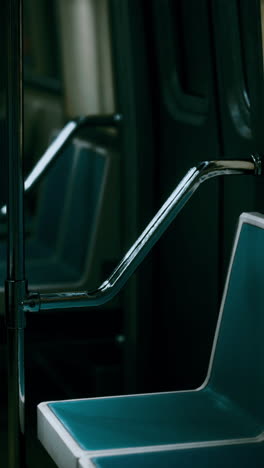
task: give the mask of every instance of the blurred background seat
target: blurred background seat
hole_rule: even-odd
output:
[[[95,286],[98,281],[103,280],[103,273],[107,273],[107,268],[101,266],[102,272],[96,276],[94,270],[91,277],[91,267],[96,254],[100,256],[100,250],[97,246],[97,237],[101,235],[98,230],[108,223],[107,219],[114,221],[119,210],[118,206],[111,206],[111,199],[108,195],[112,192],[113,176],[117,170],[118,157],[112,141],[107,147],[87,138],[75,138],[66,148],[47,173],[38,189],[34,220],[30,222],[31,228],[26,240],[26,270],[30,288],[41,290],[51,289],[84,288],[88,285]],[[5,276],[5,260],[6,242],[2,241],[0,245],[0,272],[3,284]],[[114,258],[109,260],[109,264],[114,265]],[[97,256],[95,261],[99,264],[101,259]],[[114,255],[113,250],[109,255]]]

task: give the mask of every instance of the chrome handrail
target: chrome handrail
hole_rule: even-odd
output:
[[[102,115],[91,115],[77,118],[71,120],[65,125],[51,144],[40,158],[31,171],[25,180],[24,185],[24,191],[27,192],[33,188],[38,181],[46,174],[52,163],[54,163],[61,154],[64,149],[70,142],[77,132],[86,127],[114,127],[120,124],[122,120],[122,115],[117,113],[116,114]],[[6,205],[1,207],[0,212],[4,216],[7,210]]]
[[[23,302],[23,306],[24,312],[34,312],[48,310],[52,310],[74,308],[82,308],[101,305],[112,299],[121,289],[130,277],[171,223],[201,183],[211,178],[222,175],[253,174],[259,176],[262,172],[261,160],[259,156],[253,155],[250,160],[231,160],[205,161],[190,169],[139,237],[120,262],[106,281],[94,291],[46,293],[47,294],[31,293]]]

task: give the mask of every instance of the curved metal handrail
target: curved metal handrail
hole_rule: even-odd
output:
[[[86,127],[111,127],[119,125],[122,120],[122,115],[117,113],[118,114],[100,115],[90,115],[70,120],[63,128],[35,165],[27,177],[24,183],[24,191],[27,192],[33,188],[47,172],[50,167],[62,153],[64,149],[70,142],[77,132]],[[6,204],[0,210],[1,215],[6,215]]]
[[[93,291],[77,292],[67,292],[44,294],[34,293],[28,296],[23,303],[23,308],[25,312],[35,312],[45,310],[49,310],[75,308],[79,308],[102,305],[112,299],[121,289],[133,273],[137,267],[143,260],[183,207],[202,182],[211,178],[222,175],[251,174],[260,175],[262,171],[261,160],[258,156],[252,156],[250,160],[233,160],[205,161],[200,163],[195,167],[190,169],[139,237],[120,262],[106,281],[101,284],[98,289]]]

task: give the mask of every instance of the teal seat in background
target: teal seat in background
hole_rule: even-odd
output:
[[[41,403],[38,408],[38,437],[57,465],[62,468],[108,467],[117,468],[125,466],[180,467],[199,467],[208,468],[237,466],[244,468],[264,466],[264,286],[264,216],[257,214],[244,213],[240,217],[221,306],[207,377],[203,385],[197,390],[63,401]]]
[[[54,256],[57,246],[60,226],[62,222],[64,209],[64,205],[70,178],[72,168],[74,165],[74,158],[76,149],[74,142],[69,144],[57,160],[50,169],[48,173],[42,181],[39,188],[33,234],[26,241],[26,257],[29,263],[34,259],[48,258]]]
[[[80,281],[84,275],[89,254],[92,250],[93,240],[97,227],[96,218],[99,213],[108,161],[106,155],[95,149],[95,147],[84,140],[76,139],[57,162],[57,167],[53,167],[45,182],[40,198],[35,235],[32,240],[28,240],[27,251],[26,271],[30,286],[37,286],[49,288],[66,287]],[[45,251],[50,252],[49,256],[45,255]]]
[[[34,259],[47,259],[54,256],[58,240],[59,227],[61,223],[64,209],[64,203],[72,167],[74,162],[75,145],[72,142],[64,151],[50,169],[48,173],[42,181],[38,190],[37,201],[35,211],[34,221],[31,214],[30,221],[25,215],[25,224],[31,223],[31,233],[26,237],[25,253],[29,263]],[[0,244],[1,263],[0,264],[1,272],[5,269],[6,245],[6,240],[2,240]]]
[[[101,149],[84,139],[76,138],[64,151],[51,168],[41,183],[36,209],[36,215],[32,234],[26,241],[26,273],[30,288],[41,290],[63,288],[73,288],[75,284],[81,283],[86,273],[87,267],[92,250],[93,242],[97,227],[97,218],[99,214],[104,190],[104,186],[109,160],[108,154]],[[4,280],[6,272],[5,262],[3,260],[0,264],[0,275]],[[1,258],[6,259],[6,243],[2,242],[0,246]]]

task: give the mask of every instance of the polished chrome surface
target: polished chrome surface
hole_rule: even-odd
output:
[[[80,117],[76,119],[72,120],[67,123],[41,157],[25,180],[24,188],[27,193],[47,172],[50,167],[62,153],[66,145],[69,144],[78,131],[86,127],[99,127],[103,126],[108,127],[118,125],[122,120],[121,114],[115,114],[111,115],[104,115]],[[0,210],[2,215],[6,215],[6,206],[2,206]]]
[[[8,145],[8,179],[7,202],[8,231],[7,266],[7,278],[5,284],[6,308],[7,346],[8,380],[8,468],[23,468],[25,464],[24,409],[24,314],[21,304],[26,293],[24,243],[23,174],[22,168],[23,158],[23,67],[22,0],[10,0],[6,3],[8,16],[7,21],[7,105]]]
[[[25,191],[29,190],[45,171],[49,165],[55,158],[55,157],[59,155],[61,150],[62,150],[67,142],[73,135],[76,131],[78,125],[77,121],[69,121],[66,125],[45,152],[26,179],[24,185]]]
[[[7,84],[7,105],[8,143],[8,233],[8,279],[24,279],[25,274],[24,267],[24,259],[23,194],[22,156],[23,150],[23,74],[22,51],[22,20],[20,16],[22,8],[21,1],[17,0],[11,0],[7,2],[9,16],[7,41],[8,45]]]
[[[259,155],[252,154],[251,156],[255,165],[255,175],[261,175],[262,173],[262,160],[259,156]]]
[[[120,114],[115,114],[111,115],[92,115],[75,119],[68,122],[45,152],[28,176],[25,181],[25,191],[28,191],[45,173],[51,163],[55,161],[65,147],[72,139],[80,129],[93,126],[116,126],[121,122],[122,118]]]
[[[107,280],[97,289],[93,291],[44,294],[39,295],[35,293],[24,301],[24,310],[28,312],[35,312],[41,310],[48,310],[96,306],[104,304],[113,298],[120,290],[154,245],[172,222],[188,200],[197,189],[201,183],[211,178],[222,175],[250,174],[255,175],[260,173],[260,158],[256,155],[249,160],[206,161],[191,169],[188,172],[172,193],[134,244],[127,253]]]
[[[11,329],[9,328],[7,332],[7,341],[8,351],[7,355],[8,371],[8,456],[8,468],[24,468],[25,452],[25,442],[24,438],[25,434],[25,394],[24,375],[25,371],[24,364],[24,329]]]

